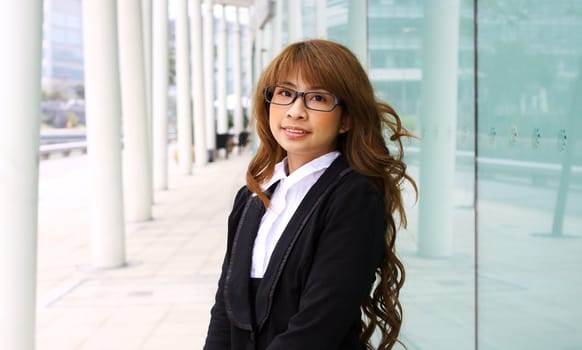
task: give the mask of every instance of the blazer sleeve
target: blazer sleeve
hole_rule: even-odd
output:
[[[375,273],[385,254],[384,241],[386,227],[383,199],[380,194],[367,179],[360,177],[352,178],[353,181],[338,188],[330,200],[329,209],[325,211],[323,227],[314,255],[310,271],[300,298],[298,312],[290,319],[287,330],[276,337],[266,349],[275,350],[299,349],[306,350],[337,349],[352,327],[358,326],[361,315],[361,306],[369,293],[375,278]]]
[[[233,209],[228,220],[228,235],[227,248],[223,262],[221,274],[219,279],[217,291],[215,297],[215,303],[211,310],[211,316],[204,348],[204,350],[228,350],[231,348],[230,341],[231,340],[230,333],[231,325],[226,313],[224,302],[224,280],[228,267],[232,245],[236,228],[238,224],[244,204],[249,193],[245,186],[240,189],[235,198]]]

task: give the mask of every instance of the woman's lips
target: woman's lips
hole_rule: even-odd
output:
[[[308,134],[308,131],[302,128],[293,126],[283,126],[282,128],[286,135],[288,135],[290,137],[300,137],[305,135]]]

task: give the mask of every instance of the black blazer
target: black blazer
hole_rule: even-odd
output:
[[[361,305],[370,291],[375,278],[375,272],[385,254],[384,242],[385,226],[383,197],[366,177],[352,170],[341,155],[330,166],[305,196],[277,243],[255,297],[254,304],[250,302],[250,269],[253,245],[264,209],[260,200],[244,186],[236,196],[233,209],[229,217],[227,250],[223,265],[204,350],[308,350],[365,349],[359,337],[361,330]]]

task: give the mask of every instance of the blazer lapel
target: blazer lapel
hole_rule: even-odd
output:
[[[249,301],[249,284],[253,245],[257,234],[261,219],[265,211],[263,204],[257,196],[250,196],[247,201],[245,208],[240,219],[234,239],[229,265],[226,276],[224,289],[225,307],[230,320],[239,328],[247,330],[252,330],[252,319]]]
[[[326,197],[329,192],[333,189],[344,175],[352,171],[352,170],[341,155],[335,160],[308,192],[303,200],[290,220],[281,237],[277,243],[269,261],[267,269],[259,287],[257,291],[255,306],[255,313],[259,332],[264,324],[269,314],[275,289],[288,257],[291,252],[305,225],[315,210]]]
[[[251,331],[254,323],[250,306],[250,270],[252,262],[252,253],[255,240],[265,208],[261,200],[255,195],[248,196],[248,198],[237,226],[232,245],[228,268],[225,280],[224,291],[225,307],[230,320],[235,325],[239,328]],[[271,195],[280,181],[276,181],[266,192],[267,196]]]

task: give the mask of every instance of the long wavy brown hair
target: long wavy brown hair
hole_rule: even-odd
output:
[[[391,349],[398,340],[402,322],[402,307],[398,297],[405,279],[404,266],[395,253],[395,240],[398,224],[405,227],[407,222],[401,192],[404,181],[409,181],[416,191],[416,183],[406,172],[406,166],[403,160],[402,138],[413,136],[403,127],[399,116],[388,104],[376,99],[373,88],[365,71],[354,54],[342,45],[327,40],[309,40],[292,44],[286,48],[272,61],[259,78],[253,102],[254,121],[261,142],[255,155],[249,165],[246,178],[248,188],[259,196],[265,205],[270,204],[260,185],[270,180],[274,172],[274,166],[286,156],[286,151],[277,143],[270,130],[269,123],[269,106],[265,101],[262,90],[266,86],[278,83],[291,73],[299,73],[307,83],[325,87],[342,101],[342,116],[349,127],[349,131],[338,136],[337,148],[343,155],[354,170],[368,177],[384,196],[385,215],[387,222],[385,237],[385,258],[377,270],[377,282],[369,296],[362,306],[363,314],[361,338],[368,349],[373,349],[371,338],[376,328],[380,330],[381,338],[377,349]],[[392,144],[391,148],[387,148],[387,139]]]

